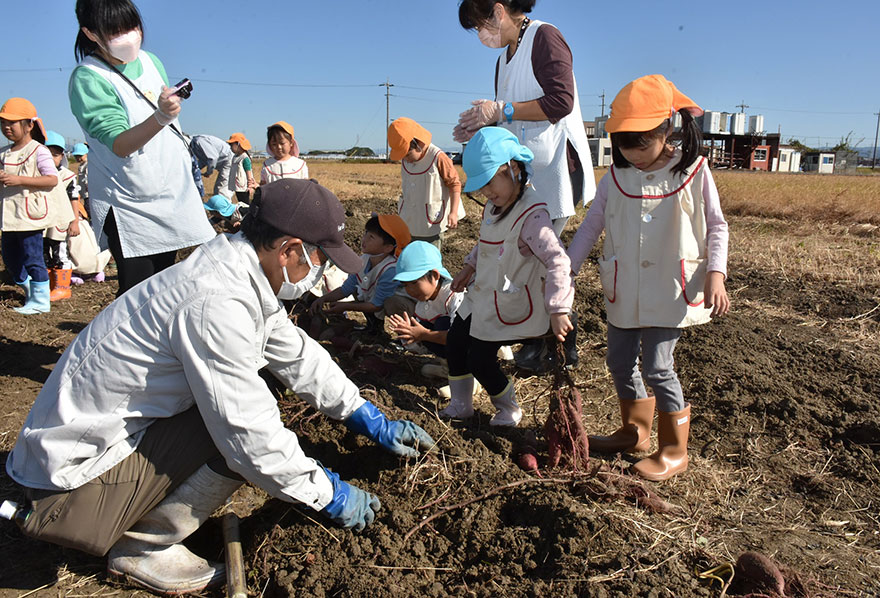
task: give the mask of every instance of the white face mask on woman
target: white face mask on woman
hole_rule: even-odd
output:
[[[135,29],[107,41],[105,50],[110,56],[127,64],[134,61],[138,56],[141,46],[142,40],[142,36],[139,29]]]
[[[497,49],[505,45],[502,41],[501,32],[502,28],[503,18],[506,13],[504,7],[499,3],[495,3],[493,10],[493,16],[491,20],[487,22],[480,28],[477,31],[481,43],[490,48]]]
[[[313,263],[306,248],[305,244],[301,244],[301,248],[306,261],[310,267],[309,273],[301,280],[295,283],[290,282],[289,276],[286,267],[281,268],[284,280],[277,294],[277,298],[283,300],[294,300],[299,298],[314,287],[320,280],[323,274],[326,264],[317,265]]]

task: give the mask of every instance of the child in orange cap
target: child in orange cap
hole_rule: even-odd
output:
[[[431,143],[431,134],[414,120],[403,117],[392,122],[388,130],[388,138],[391,160],[401,160],[402,195],[398,204],[398,213],[408,225],[414,240],[428,241],[440,249],[442,236],[447,229],[457,228],[458,220],[465,215],[461,201],[461,182],[450,158],[439,148]]]
[[[631,82],[614,99],[605,129],[611,133],[613,166],[600,182],[588,212],[569,249],[573,271],[577,272],[604,229],[604,256],[598,262],[608,320],[607,363],[617,390],[623,426],[609,436],[591,436],[589,442],[592,452],[638,452],[647,450],[656,406],[658,425],[658,451],[634,464],[633,470],[649,480],[664,480],[688,468],[687,448],[691,407],[684,399],[681,385],[674,370],[673,351],[683,328],[725,314],[730,308],[725,286],[728,232],[714,181],[704,158],[700,156],[701,134],[693,117],[702,114],[702,109],[661,75],[650,75]],[[672,117],[678,112],[682,118],[679,146],[670,143],[674,130]],[[640,351],[644,381],[638,369]],[[653,389],[653,397],[647,394],[645,383]]]
[[[382,214],[372,216],[366,223],[361,243],[363,266],[359,272],[350,275],[340,287],[325,294],[313,301],[310,307],[311,313],[341,313],[347,311],[361,311],[366,316],[368,333],[375,334],[382,332],[387,301],[398,307],[402,301],[412,314],[415,306],[415,300],[408,296],[399,281],[395,280],[397,259],[401,251],[410,241],[411,237],[405,222],[398,215]],[[352,296],[354,301],[341,301]],[[404,313],[395,308],[395,313]]]
[[[58,182],[57,170],[50,152],[43,144],[46,139],[45,130],[33,104],[24,98],[11,98],[0,109],[0,130],[12,143],[0,149],[0,223],[3,260],[16,285],[25,291],[25,305],[14,309],[23,314],[45,313],[50,310],[50,285],[43,252],[43,230],[50,224],[48,196]]]
[[[230,178],[230,190],[234,192],[238,203],[250,204],[250,191],[256,188],[256,184],[252,171],[252,164],[249,152],[251,148],[251,144],[243,133],[233,133],[227,141],[230,145],[234,157],[232,163],[232,172]]]
[[[272,157],[265,161],[261,170],[260,185],[286,178],[303,179],[309,179],[308,168],[304,160],[299,158],[299,148],[294,136],[294,130],[291,124],[284,121],[279,121],[267,127],[267,151]]]

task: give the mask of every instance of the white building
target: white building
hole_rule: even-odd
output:
[[[771,170],[781,172],[800,172],[801,152],[791,147],[781,146],[778,149],[778,154],[772,161]]]
[[[593,162],[594,167],[609,167],[613,161],[612,156],[611,141],[610,137],[603,137],[599,138],[589,138],[588,141]]]

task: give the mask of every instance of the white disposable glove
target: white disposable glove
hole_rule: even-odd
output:
[[[172,122],[179,114],[181,110],[180,97],[173,94],[172,89],[163,85],[157,104],[158,104],[157,110],[154,112],[154,116],[161,126],[166,126]]]
[[[484,126],[495,124],[501,120],[504,101],[495,101],[484,99],[472,101],[472,108],[465,111],[460,114],[459,122],[453,133],[454,138],[459,141],[456,135],[460,137],[466,135],[468,140],[478,130]]]

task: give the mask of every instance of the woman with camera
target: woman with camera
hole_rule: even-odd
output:
[[[187,143],[177,123],[182,98],[188,96],[189,89],[169,88],[167,76],[160,59],[140,49],[144,30],[138,8],[129,0],[77,0],[76,13],[80,29],[75,43],[75,53],[79,61],[69,81],[69,95],[72,111],[82,128],[90,148],[90,200],[92,207],[92,224],[102,249],[109,248],[117,264],[119,283],[117,296],[156,273],[174,264],[177,249],[203,244],[216,234],[205,217],[200,196],[193,178],[192,162]]]

